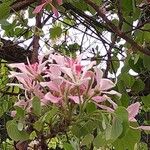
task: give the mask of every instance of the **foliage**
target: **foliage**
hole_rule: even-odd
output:
[[[39,1],[33,0],[2,0],[0,3],[0,31],[1,35],[0,44],[0,135],[0,149],[22,149],[22,147],[29,147],[32,149],[58,149],[73,150],[83,149],[88,150],[105,149],[126,150],[141,149],[145,150],[150,148],[149,139],[150,121],[150,83],[150,27],[149,23],[150,19],[150,0],[110,0],[106,1],[98,0],[43,0]]]

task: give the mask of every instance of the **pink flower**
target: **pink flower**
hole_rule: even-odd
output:
[[[129,121],[136,122],[137,120],[135,118],[136,116],[139,112],[140,107],[140,103],[138,102],[135,103],[130,105],[127,109],[129,116],[128,115]]]
[[[8,66],[12,68],[18,68],[21,72],[21,73],[25,74],[33,79],[37,78],[45,69],[45,64],[46,66],[47,61],[46,61],[42,63],[43,58],[42,57],[39,61],[39,63],[30,64],[29,60],[27,59],[28,61],[28,65],[26,65],[23,63],[17,63],[9,64]],[[12,73],[11,71],[11,75],[8,76],[10,77],[14,77],[19,75],[19,74],[17,71],[16,73],[14,72]]]
[[[147,131],[150,131],[150,126],[140,126],[136,128],[139,129]]]
[[[52,10],[52,12],[56,15],[54,16],[58,17],[58,11],[54,6],[52,3],[52,0],[44,0],[41,2],[43,3],[37,6],[36,7],[33,12],[35,14],[36,14],[42,11],[44,7],[48,4],[51,6]],[[62,0],[56,0],[58,5],[61,5],[62,4]]]
[[[49,92],[44,96],[43,103],[53,102],[51,103],[56,103],[56,104],[62,101],[62,97],[57,96],[59,97],[53,95],[51,92]]]
[[[108,79],[102,78],[103,76],[103,72],[99,69],[96,67],[94,68],[96,75],[95,74],[96,83],[97,83],[94,89],[97,91],[106,91],[114,87],[115,85],[112,81]]]
[[[126,110],[128,111],[128,120],[131,122],[137,122],[137,120],[135,118],[139,112],[140,106],[141,106],[139,102],[135,102],[137,103],[132,104],[129,106],[128,106]],[[111,99],[107,97],[107,99],[110,103],[111,104],[113,105],[113,108],[111,108],[105,105],[96,104],[97,106],[103,109],[109,111],[107,112],[113,113],[117,107],[117,104],[115,103],[111,100],[109,100]],[[138,129],[150,131],[150,126],[142,126],[144,125],[140,126],[135,128],[136,127],[132,127],[130,128],[137,129]]]
[[[51,80],[53,81],[46,82],[42,82],[40,83],[42,87],[47,87],[49,88],[49,92],[48,92],[45,94],[43,100],[42,98],[42,102],[46,104],[50,102],[53,103],[59,103],[63,101],[63,95],[65,91],[65,87],[63,86],[63,82],[60,80]]]

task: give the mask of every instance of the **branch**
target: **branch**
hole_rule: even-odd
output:
[[[99,6],[94,3],[90,0],[83,0],[88,4],[94,9],[95,9],[95,10],[98,14],[106,23],[110,29],[114,32],[120,37],[130,44],[131,44],[132,47],[137,50],[147,55],[150,55],[150,50],[146,48],[144,48],[136,43],[133,39],[130,38],[116,26],[110,21],[112,20],[109,20],[100,8]]]
[[[31,63],[34,63],[38,61],[38,51],[40,47],[39,43],[40,37],[39,33],[40,31],[38,30],[42,29],[42,22],[41,21],[42,13],[38,13],[36,16],[36,19],[35,32],[32,43],[33,45],[33,47],[31,59]]]
[[[15,11],[19,11],[26,8],[27,7],[32,4],[36,2],[36,0],[16,0],[13,4],[12,2],[11,9],[11,13],[13,13]]]

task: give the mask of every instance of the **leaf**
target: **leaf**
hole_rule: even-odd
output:
[[[4,3],[0,4],[0,20],[3,19],[8,16],[10,11],[10,7],[11,1],[6,1],[8,2],[2,2]]]
[[[51,39],[55,39],[61,36],[62,32],[62,31],[61,27],[57,26],[56,26],[52,28],[50,28],[50,37]]]
[[[5,99],[5,102],[4,100],[2,106],[3,108],[3,112],[6,112],[8,108],[8,103]]]
[[[123,83],[127,86],[125,87],[131,88],[133,85],[135,81],[134,77],[127,73],[125,73],[121,75],[121,80],[125,82]]]
[[[87,113],[93,113],[96,109],[96,105],[93,103],[87,103],[86,108]]]
[[[0,109],[0,118],[4,113],[3,108],[1,106]]]
[[[140,134],[141,135],[139,130],[135,130],[130,128],[129,130],[128,128],[128,130],[125,135],[125,136],[121,138],[116,140],[113,144],[116,150],[134,150],[134,148],[135,144],[139,142],[140,140],[140,136],[141,138]]]
[[[120,106],[115,110],[114,114],[115,112],[116,117],[122,121],[128,122],[128,113],[126,109],[127,108],[125,108],[121,106]]]
[[[42,115],[41,114],[41,103],[39,98],[35,96],[32,100],[32,103],[33,113],[37,115],[38,116]]]
[[[28,140],[29,138],[29,134],[27,132],[23,131],[19,131],[18,128],[18,123],[17,125],[16,121],[12,120],[13,121],[8,121],[6,125],[7,131],[8,134],[11,139],[16,141],[23,140]]]
[[[93,142],[93,145],[97,148],[102,147],[100,146],[105,146],[107,143],[106,138],[104,133],[102,132],[103,133],[99,133],[96,137]]]
[[[123,130],[122,121],[120,119],[116,118],[115,119],[112,125],[111,134],[111,138],[112,140],[116,140],[121,134]]]
[[[127,109],[121,106],[120,106],[115,110],[114,114],[115,112],[115,117],[122,122],[122,124],[123,130],[121,135],[119,136],[124,136],[129,127],[128,114],[127,110],[125,110]],[[121,128],[120,131],[121,133]]]
[[[91,144],[94,138],[95,137],[91,134],[87,134],[83,139],[81,142],[81,145],[87,145],[87,146]]]
[[[21,122],[19,122],[17,126],[18,130],[21,131],[23,130],[23,123]]]
[[[34,123],[33,125],[34,129],[35,129],[40,132],[42,130],[43,124],[42,120],[39,119],[39,120]]]
[[[150,93],[149,95],[141,97],[142,101],[144,104],[144,106],[149,107],[150,107]]]
[[[130,66],[132,70],[138,73],[141,72],[144,66],[143,65],[143,59],[140,57],[136,63],[135,65],[134,60],[131,56],[129,60],[128,63],[129,61],[129,66]]]
[[[98,126],[99,126],[99,121],[98,123],[95,119],[94,121],[92,120],[88,120],[87,122],[83,122],[79,124],[73,126],[71,130],[74,135],[79,138],[84,136],[90,133]]]
[[[110,68],[110,73],[116,73],[119,67],[120,67],[120,63],[118,57],[117,56],[113,56],[111,59],[113,60],[111,65]]]
[[[123,93],[120,100],[122,105],[122,106],[127,107],[129,105],[130,99],[130,98],[127,93]]]
[[[150,70],[150,56],[146,55],[144,55],[143,58],[143,63],[145,68],[149,70]]]
[[[140,91],[144,90],[145,85],[144,82],[140,79],[139,79],[135,80],[135,81],[131,89],[132,89],[132,91],[136,92],[140,92]]]
[[[132,0],[123,0],[121,3],[122,5],[123,12],[127,17],[128,15],[133,9]]]
[[[32,132],[31,133],[29,139],[32,140],[34,140],[37,136],[36,132],[34,131]]]
[[[71,144],[67,143],[64,143],[63,146],[64,150],[74,150],[74,149]]]
[[[56,113],[57,115],[58,109],[57,107],[54,107],[44,115],[43,120],[44,121],[48,123],[50,123],[52,118],[55,117]]]

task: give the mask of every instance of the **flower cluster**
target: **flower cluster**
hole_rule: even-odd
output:
[[[112,81],[103,77],[103,72],[96,66],[96,62],[92,61],[89,65],[83,66],[81,63],[81,55],[75,59],[64,56],[57,54],[50,54],[47,60],[43,61],[45,57],[40,57],[38,63],[32,64],[28,61],[28,64],[20,63],[9,64],[9,67],[19,69],[19,72],[11,71],[9,77],[15,77],[19,82],[19,84],[14,83],[8,84],[13,86],[17,86],[24,90],[25,90],[25,98],[18,101],[15,105],[21,107],[27,111],[27,112],[31,112],[32,104],[32,100],[34,96],[38,97],[41,101],[41,105],[55,105],[61,108],[70,105],[77,105],[82,106],[89,102],[92,102],[96,104],[98,108],[103,109],[111,113],[112,113],[118,108],[117,104],[110,99],[107,95],[112,95],[116,94],[120,96],[116,91],[111,90],[115,85]],[[129,121],[136,121],[135,116],[139,113],[140,103],[138,102],[131,105],[127,108]],[[141,126],[140,129],[150,130],[148,126]]]

